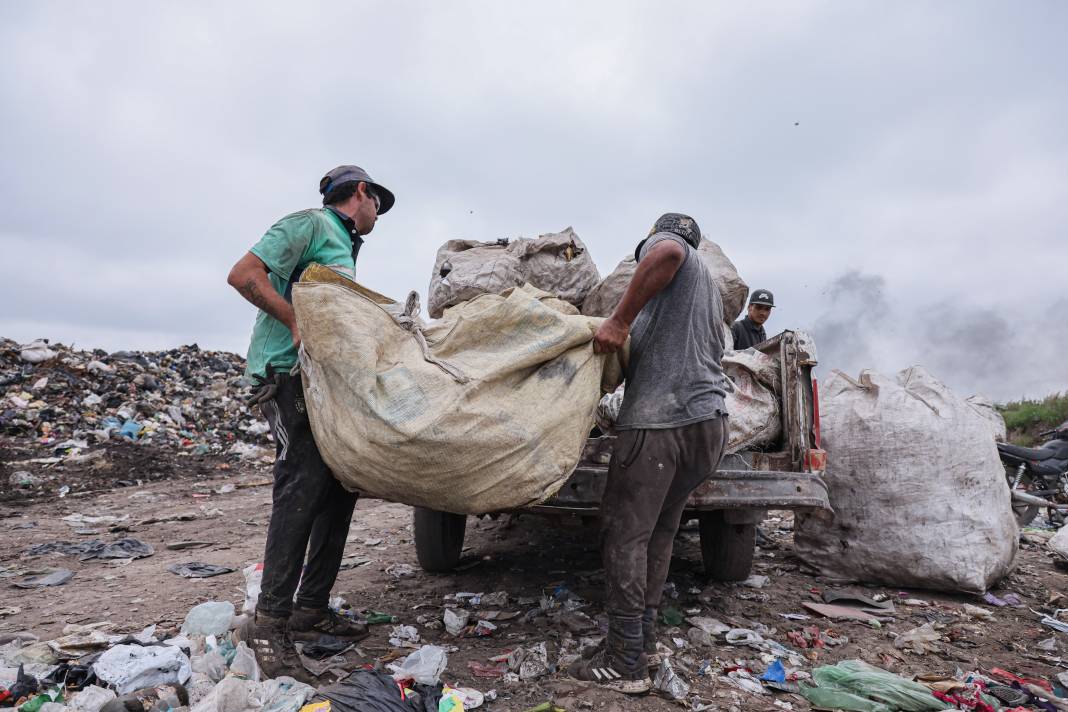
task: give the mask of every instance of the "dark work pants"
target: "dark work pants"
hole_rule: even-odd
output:
[[[345,490],[332,474],[322,459],[311,432],[300,376],[274,375],[278,389],[274,398],[261,403],[261,409],[270,426],[276,445],[272,510],[267,536],[261,592],[258,599],[257,610],[268,616],[286,617],[290,614],[298,584],[297,605],[304,608],[325,608],[328,604],[330,592],[339,571],[357,495]],[[307,564],[302,576],[306,554]]]
[[[629,619],[639,618],[646,609],[659,607],[670,563],[674,541],[685,506],[692,492],[717,469],[728,438],[727,417],[716,418],[672,429],[628,430],[620,433],[615,444],[601,506],[602,526],[602,549],[607,585],[607,611],[610,618]]]

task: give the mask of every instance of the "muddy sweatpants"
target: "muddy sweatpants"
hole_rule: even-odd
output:
[[[295,592],[297,605],[303,608],[326,608],[330,593],[339,571],[357,495],[345,490],[332,474],[322,459],[311,432],[300,376],[280,375],[273,376],[278,391],[273,398],[261,403],[261,409],[270,426],[276,445],[271,517],[267,535],[261,591],[256,610],[270,616],[287,617],[291,612]]]
[[[646,608],[659,608],[672,554],[673,542],[690,494],[717,469],[728,438],[727,417],[723,416],[676,428],[621,431],[615,443],[601,506],[602,526],[602,550],[607,586],[607,611],[610,616],[631,618],[641,615]]]

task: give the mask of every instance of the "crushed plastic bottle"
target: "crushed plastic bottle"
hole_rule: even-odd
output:
[[[200,604],[190,609],[181,628],[182,633],[188,635],[223,635],[229,630],[235,611],[234,605],[228,601],[220,602],[213,601]]]

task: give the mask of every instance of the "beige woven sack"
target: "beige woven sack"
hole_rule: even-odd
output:
[[[604,388],[613,389],[621,378],[616,360],[593,354],[592,339],[601,319],[582,316],[529,284],[500,295],[483,295],[447,310],[443,320],[427,325],[418,320],[415,294],[403,307],[317,267],[309,270],[293,290],[293,302],[303,342],[301,358],[308,411],[314,436],[326,463],[346,488],[393,501],[457,513],[474,514],[510,509],[540,502],[555,493],[576,467],[593,422],[593,413]]]

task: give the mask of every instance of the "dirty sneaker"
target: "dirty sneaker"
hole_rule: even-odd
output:
[[[319,640],[323,635],[332,636],[344,642],[353,642],[363,639],[370,634],[366,623],[352,621],[338,614],[331,609],[312,609],[295,607],[289,619],[288,630],[293,640],[305,642],[313,642]]]
[[[647,638],[643,642],[648,669],[653,670],[658,668],[663,657],[657,647],[656,639],[654,634],[651,640]],[[584,648],[581,652],[581,656],[583,660],[588,660],[603,652],[605,647],[605,642],[603,638],[599,643]]]
[[[278,617],[274,617],[256,613],[254,618],[246,622],[240,632],[240,638],[250,647],[265,678],[272,679],[284,675],[309,685],[316,686],[320,683],[306,671],[294,646],[287,632],[287,619]]]
[[[664,657],[656,646],[656,608],[647,608],[642,618],[642,650],[645,654],[646,663],[651,671],[660,667],[660,662]],[[601,642],[582,649],[582,660],[589,660],[599,653],[604,652],[606,638],[601,638]]]
[[[614,662],[603,646],[592,657],[579,659],[568,668],[568,675],[574,679],[598,683],[602,687],[626,694],[634,695],[647,693],[652,688],[643,654],[635,670],[629,671]]]

